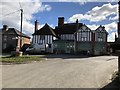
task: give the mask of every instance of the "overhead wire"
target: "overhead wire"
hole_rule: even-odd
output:
[[[10,15],[11,15],[21,10],[16,10],[16,11],[8,13],[9,14],[2,15],[2,18],[7,16]]]

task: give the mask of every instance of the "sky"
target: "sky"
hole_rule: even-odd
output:
[[[34,31],[34,24],[35,20],[38,20],[39,24],[39,29],[46,23],[52,27],[55,28],[56,25],[57,27],[58,21],[58,17],[64,17],[65,19],[65,23],[72,23],[76,21],[77,18],[79,21],[79,23],[83,23],[88,26],[91,30],[95,30],[96,29],[101,25],[105,26],[106,31],[109,33],[108,37],[108,41],[111,42],[113,42],[115,37],[115,33],[117,33],[118,12],[118,8],[117,1],[115,0],[111,0],[109,1],[107,0],[103,2],[98,2],[91,0],[74,0],[74,3],[73,0],[56,0],[53,2],[52,2],[49,0],[43,2],[43,0],[42,1],[38,0],[15,0],[14,2],[11,0],[5,0],[1,2],[0,3],[0,11],[1,9],[0,16],[0,27],[1,29],[4,24],[8,25],[9,28],[13,27],[19,30],[20,30],[20,8],[24,9],[23,10],[23,33],[24,33],[32,37],[32,35]],[[98,1],[100,0],[96,0]]]

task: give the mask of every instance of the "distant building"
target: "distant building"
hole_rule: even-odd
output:
[[[0,35],[2,36],[2,51],[4,52],[8,52],[18,49],[20,49],[20,38],[21,34],[20,31],[16,30],[18,29],[12,28],[8,28],[8,26],[7,25],[3,25],[3,27],[0,31]],[[22,46],[26,44],[30,44],[30,37],[25,34],[22,33]]]
[[[99,55],[106,54],[107,50],[107,37],[108,33],[106,32],[105,27],[100,25],[96,30],[92,30],[85,25],[86,24],[80,23],[79,23],[77,19],[75,23],[64,23],[64,17],[59,17],[58,20],[58,26],[55,27],[55,29],[51,28],[48,24],[45,24],[42,28],[38,30],[38,23],[36,20],[35,25],[35,32],[33,33],[33,37],[32,42],[33,44],[37,44],[41,45],[41,44],[45,46],[47,51],[49,51],[49,50],[54,53],[61,53],[78,54],[84,54]]]

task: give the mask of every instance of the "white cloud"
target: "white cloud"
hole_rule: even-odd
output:
[[[115,40],[115,33],[117,32],[113,32],[109,34],[108,37],[108,42],[114,42]]]
[[[118,13],[118,8],[117,4],[115,5],[113,5],[109,3],[107,4],[105,4],[100,7],[97,6],[93,8],[89,11],[84,14],[76,14],[69,18],[68,21],[69,22],[75,22],[78,18],[79,22],[81,20],[87,20],[91,22],[97,22],[105,20],[108,20],[109,23],[109,20],[117,20],[118,19],[118,15],[117,11]],[[117,23],[115,22],[111,22],[113,23],[102,25],[105,26],[106,31],[110,34],[108,36],[108,41],[114,41],[115,37],[115,33],[117,32]],[[99,26],[100,25],[96,25],[94,24],[92,25],[86,25],[92,30],[96,30]],[[113,18],[112,15],[115,15]],[[109,18],[106,17],[110,16],[109,17]]]
[[[84,14],[76,14],[72,16],[67,20],[70,22],[75,22],[77,18],[80,22],[80,20],[87,20],[91,22],[97,22],[101,21],[106,20],[108,16],[113,15],[117,15],[117,11],[118,9],[117,4],[115,5],[113,5],[110,3],[106,4],[105,4],[100,7],[96,6],[97,7],[91,8],[93,9],[89,11]]]
[[[41,1],[40,0],[36,0],[35,2],[32,0],[20,0],[21,4],[22,7],[24,11],[22,12],[24,12],[23,17],[23,32],[31,36],[34,31],[34,23],[33,25],[30,21],[34,19],[33,13],[34,14],[40,12],[46,11],[50,11],[52,9],[50,5],[43,5]],[[14,13],[10,15],[5,16],[5,15],[15,11],[20,10],[19,0],[15,0],[15,2],[10,0],[5,0],[7,1],[2,2],[4,1],[0,2],[0,9],[2,9],[2,12],[0,12],[0,21],[2,25],[7,24],[9,28],[10,27],[13,27],[19,30],[20,30],[20,11]],[[39,26],[41,26],[40,24]]]
[[[102,26],[106,26],[105,27],[107,31],[107,32],[111,32],[116,30],[117,32],[117,22],[112,22],[112,23],[104,25]]]
[[[87,25],[91,30],[95,30],[100,26],[98,25],[94,25],[96,24],[92,25]]]
[[[115,15],[114,17],[110,17],[109,20],[114,20],[112,21],[117,20],[118,20],[119,16],[119,14]]]
[[[110,42],[114,42],[115,40],[115,33],[117,33],[117,22],[112,22],[112,23],[104,25],[106,30],[109,34],[108,35],[108,41]]]

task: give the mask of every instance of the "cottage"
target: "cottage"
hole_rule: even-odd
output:
[[[35,32],[31,35],[33,35],[32,43],[34,46],[38,46],[35,48],[37,49],[36,52],[44,52],[45,51],[46,52],[53,53],[53,38],[54,40],[57,36],[54,31],[53,28],[52,28],[46,23],[42,28],[38,30],[38,22],[36,19],[35,24]],[[41,47],[42,50],[40,50]],[[38,47],[40,48],[37,48]]]
[[[2,36],[2,51],[4,52],[8,52],[18,49],[21,49],[22,47],[22,46],[26,44],[30,44],[30,37],[27,35],[22,33],[21,35],[21,32],[14,28],[8,28],[8,26],[7,25],[3,25],[3,27],[0,31],[0,35]],[[22,35],[22,44],[21,48],[20,47],[20,38]]]
[[[96,55],[105,54],[107,51],[106,52],[107,48],[107,37],[108,33],[106,32],[105,27],[100,25],[95,31],[94,34],[95,32],[95,41],[94,48],[94,52]]]

